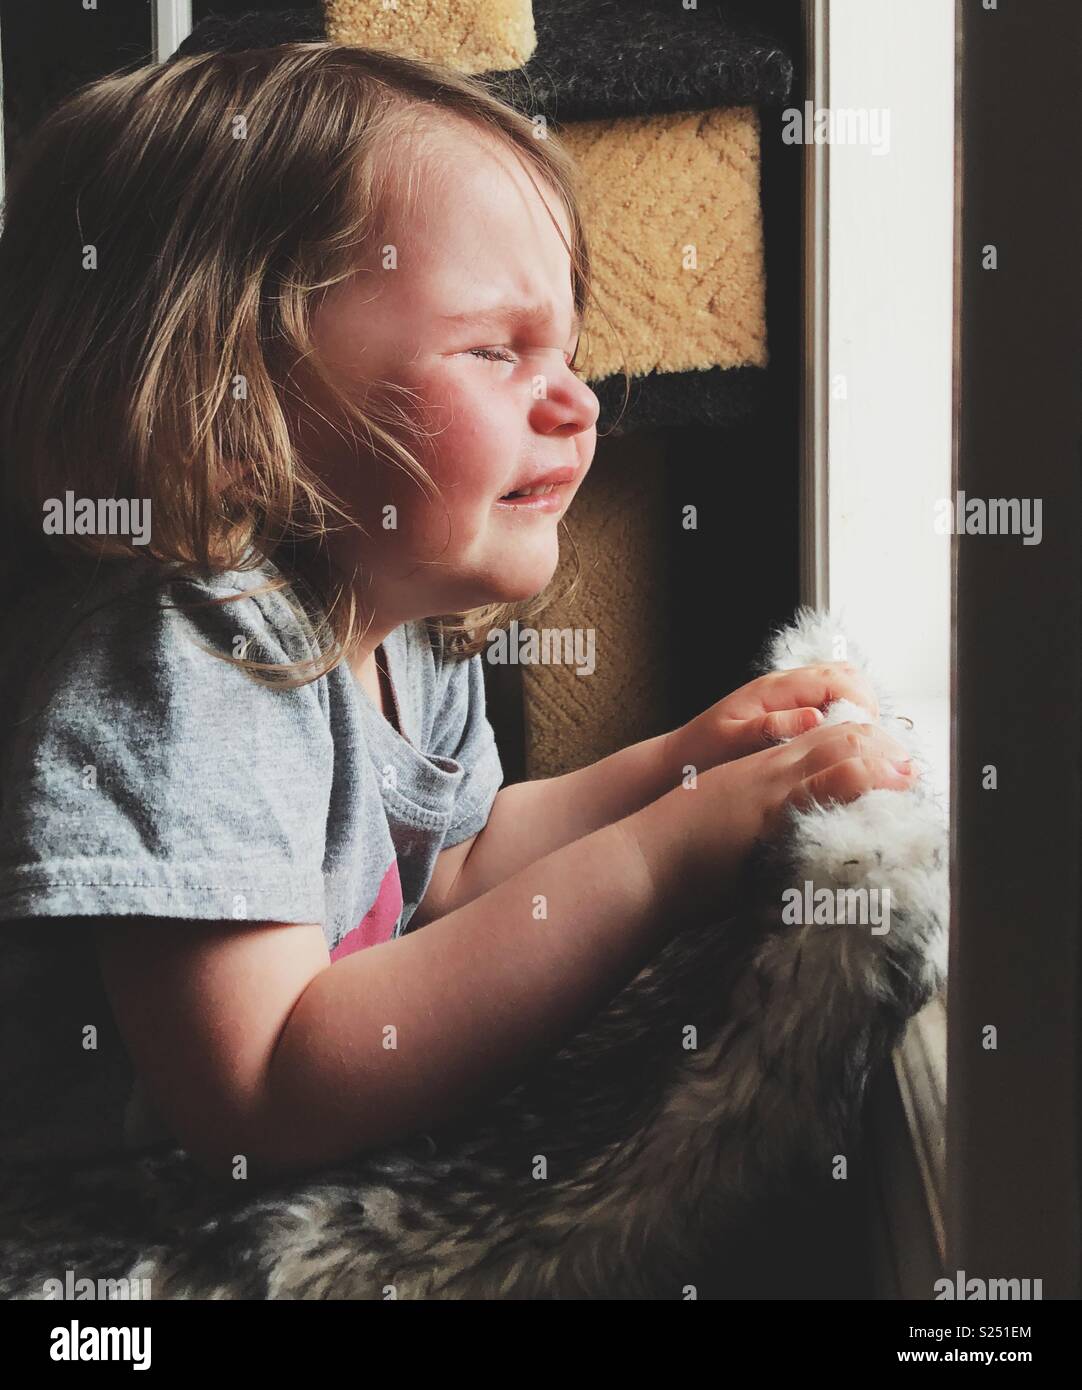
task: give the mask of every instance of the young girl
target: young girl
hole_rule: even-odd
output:
[[[669,936],[708,913],[723,921],[747,850],[794,804],[911,785],[901,748],[871,724],[818,728],[820,706],[843,695],[876,712],[864,679],[840,665],[755,680],[686,725],[562,777],[505,787],[484,700],[481,661],[488,631],[540,607],[558,560],[558,526],[593,460],[597,400],[573,364],[589,290],[589,263],[570,162],[555,138],[456,73],[360,48],[294,43],[277,49],[188,57],[93,83],[43,123],[13,180],[0,250],[4,582],[2,692],[9,718],[0,773],[0,1015],[4,1030],[0,1158],[76,1160],[177,1143],[214,1179],[298,1173],[440,1124],[558,1045],[636,973]]]

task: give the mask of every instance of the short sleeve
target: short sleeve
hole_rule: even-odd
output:
[[[476,653],[467,659],[445,660],[441,668],[439,685],[442,695],[434,724],[432,753],[449,758],[461,765],[463,776],[457,790],[451,819],[441,846],[448,849],[479,832],[487,822],[494,801],[503,781],[503,771],[493,729],[487,715],[482,656]]]
[[[302,632],[292,608],[279,594],[248,595],[244,590],[266,584],[266,574],[237,571],[216,581],[175,583],[151,596],[125,594],[86,616],[27,685],[6,752],[0,831],[0,917],[140,915],[188,919],[322,922],[325,907],[322,869],[334,751],[319,680],[290,690],[258,683],[225,656],[289,664],[312,650],[283,624]],[[240,595],[226,604],[190,606],[228,593]]]

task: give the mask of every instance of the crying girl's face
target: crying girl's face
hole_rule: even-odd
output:
[[[438,495],[431,498],[400,466],[359,452],[357,441],[321,434],[315,464],[367,534],[333,536],[344,560],[351,544],[371,581],[366,600],[394,622],[531,597],[547,586],[558,561],[558,524],[591,464],[596,444],[597,397],[569,366],[578,338],[569,256],[546,207],[571,243],[571,222],[555,193],[535,186],[511,150],[458,122],[427,134],[414,147],[416,189],[409,214],[388,219],[378,260],[332,290],[312,320],[316,347],[359,399],[381,382],[408,389],[389,398],[405,404],[422,433],[413,450],[436,483]],[[509,505],[504,496],[551,473],[560,479],[544,503]]]

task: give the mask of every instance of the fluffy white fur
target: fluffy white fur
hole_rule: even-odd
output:
[[[948,814],[928,777],[928,765],[922,754],[918,732],[907,718],[894,714],[892,698],[885,694],[871,664],[859,646],[847,636],[844,646],[846,660],[863,671],[877,691],[879,716],[845,699],[833,702],[825,712],[824,724],[877,723],[905,748],[921,775],[912,791],[873,790],[851,803],[808,809],[793,819],[793,845],[798,875],[825,887],[890,888],[894,905],[946,920],[949,914],[947,847]],[[769,645],[765,669],[782,671],[836,660],[837,638],[845,631],[837,614],[801,608],[791,625],[776,634]],[[923,982],[930,991],[947,987],[947,935],[945,930],[930,934]]]

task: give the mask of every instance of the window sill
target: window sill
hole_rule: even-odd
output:
[[[875,1194],[872,1217],[877,1253],[879,1297],[931,1298],[934,1280],[941,1275],[945,1259],[947,1032],[946,992],[933,999],[909,1024],[892,1058],[892,1067],[879,1088],[872,1111],[873,1187]],[[911,720],[919,752],[926,764],[925,774],[944,808],[950,805],[950,714],[947,696],[905,696],[894,702],[897,713]]]
[[[946,1138],[947,1069],[947,1029],[946,998],[941,993],[912,1020],[894,1056],[894,1067],[900,1096],[940,1257],[945,1257]]]
[[[946,1120],[946,997],[940,994],[912,1019],[869,1103],[869,1139],[872,1168],[870,1184],[872,1240],[875,1276],[875,1298],[933,1299],[935,1280],[941,1277],[945,1266]]]

